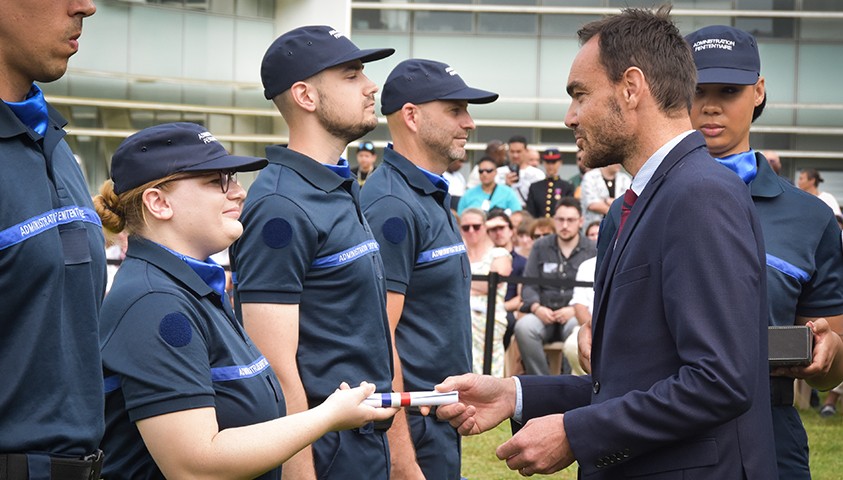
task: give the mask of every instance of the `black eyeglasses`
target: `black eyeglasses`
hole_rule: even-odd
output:
[[[232,182],[237,183],[236,171],[218,171],[220,188],[223,194],[227,193]],[[194,175],[190,175],[160,183],[155,186],[155,188],[160,188],[168,183],[176,181],[206,176],[212,173],[207,172]]]
[[[491,173],[497,171],[494,169],[478,169],[478,172],[482,174],[485,173]]]
[[[482,228],[482,224],[465,224],[461,225],[462,232],[468,232],[471,230],[478,231]]]

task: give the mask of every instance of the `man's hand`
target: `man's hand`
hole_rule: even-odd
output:
[[[585,372],[591,373],[591,357],[592,335],[592,321],[588,321],[582,325],[578,333],[578,353],[580,365]]]
[[[837,333],[831,330],[830,326],[825,318],[818,318],[805,324],[811,329],[814,336],[813,356],[812,363],[806,366],[782,367],[774,368],[770,375],[791,377],[805,379],[811,386],[820,390],[827,390],[835,387],[843,381],[843,341]]]
[[[553,310],[548,307],[540,306],[535,310],[534,315],[541,320],[543,324],[548,325],[556,322],[555,314]]]
[[[553,311],[554,322],[562,324],[566,323],[569,319],[573,318],[575,314],[574,306],[565,306]]]
[[[459,391],[459,403],[451,405],[439,406],[436,412],[438,418],[446,420],[463,435],[473,435],[485,432],[497,426],[504,420],[511,417],[515,413],[516,393],[515,379],[511,378],[498,378],[490,376],[470,374],[446,378],[443,382],[435,387],[438,392]]]
[[[513,470],[517,470],[522,476],[529,476],[537,473],[542,474],[550,474],[563,469],[572,464],[575,460],[564,429],[564,414],[555,414],[543,417],[532,419],[516,434],[509,440],[497,448],[496,454],[499,459],[506,461],[508,467]]]
[[[519,182],[519,174],[511,171],[506,173],[505,181],[506,185],[511,186]]]

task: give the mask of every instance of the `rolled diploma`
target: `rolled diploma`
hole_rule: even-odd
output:
[[[429,392],[404,392],[382,393],[376,393],[366,398],[363,403],[373,407],[396,407],[419,406],[435,406],[453,404],[459,401],[458,392],[440,392],[433,391]]]

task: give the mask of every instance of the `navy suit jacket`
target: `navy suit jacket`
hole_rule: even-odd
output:
[[[665,158],[635,204],[616,244],[610,242],[596,279],[591,376],[519,377],[523,388],[523,421],[553,413],[564,413],[565,430],[584,479],[642,478],[675,479],[772,479],[777,478],[769,398],[765,257],[761,230],[748,189],[737,176],[708,156],[703,137],[696,131],[682,140]]]

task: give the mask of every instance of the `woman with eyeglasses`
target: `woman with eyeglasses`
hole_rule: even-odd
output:
[[[508,276],[512,269],[512,257],[505,248],[495,247],[486,230],[486,212],[475,207],[464,210],[460,218],[460,226],[469,259],[472,275],[487,275],[492,271],[504,276]],[[487,306],[488,284],[484,281],[472,281],[470,296],[472,324],[473,373],[483,373]],[[504,355],[503,338],[507,325],[506,312],[504,306],[505,301],[506,283],[501,282],[496,293],[495,323],[492,350],[491,374],[500,377],[504,375]]]
[[[101,446],[108,454],[103,471],[103,478],[280,478],[280,464],[328,431],[351,428],[392,415],[393,409],[376,409],[360,404],[375,388],[367,383],[353,389],[344,384],[320,406],[286,418],[284,398],[273,370],[238,323],[224,291],[226,273],[208,257],[226,248],[243,233],[238,219],[246,194],[235,178],[236,172],[255,171],[267,165],[267,159],[229,155],[213,135],[197,124],[175,123],[150,127],[129,137],[119,146],[112,159],[112,179],[105,182],[94,202],[105,228],[113,232],[127,231],[130,235],[126,257],[103,304],[100,334],[104,378],[106,431]]]

